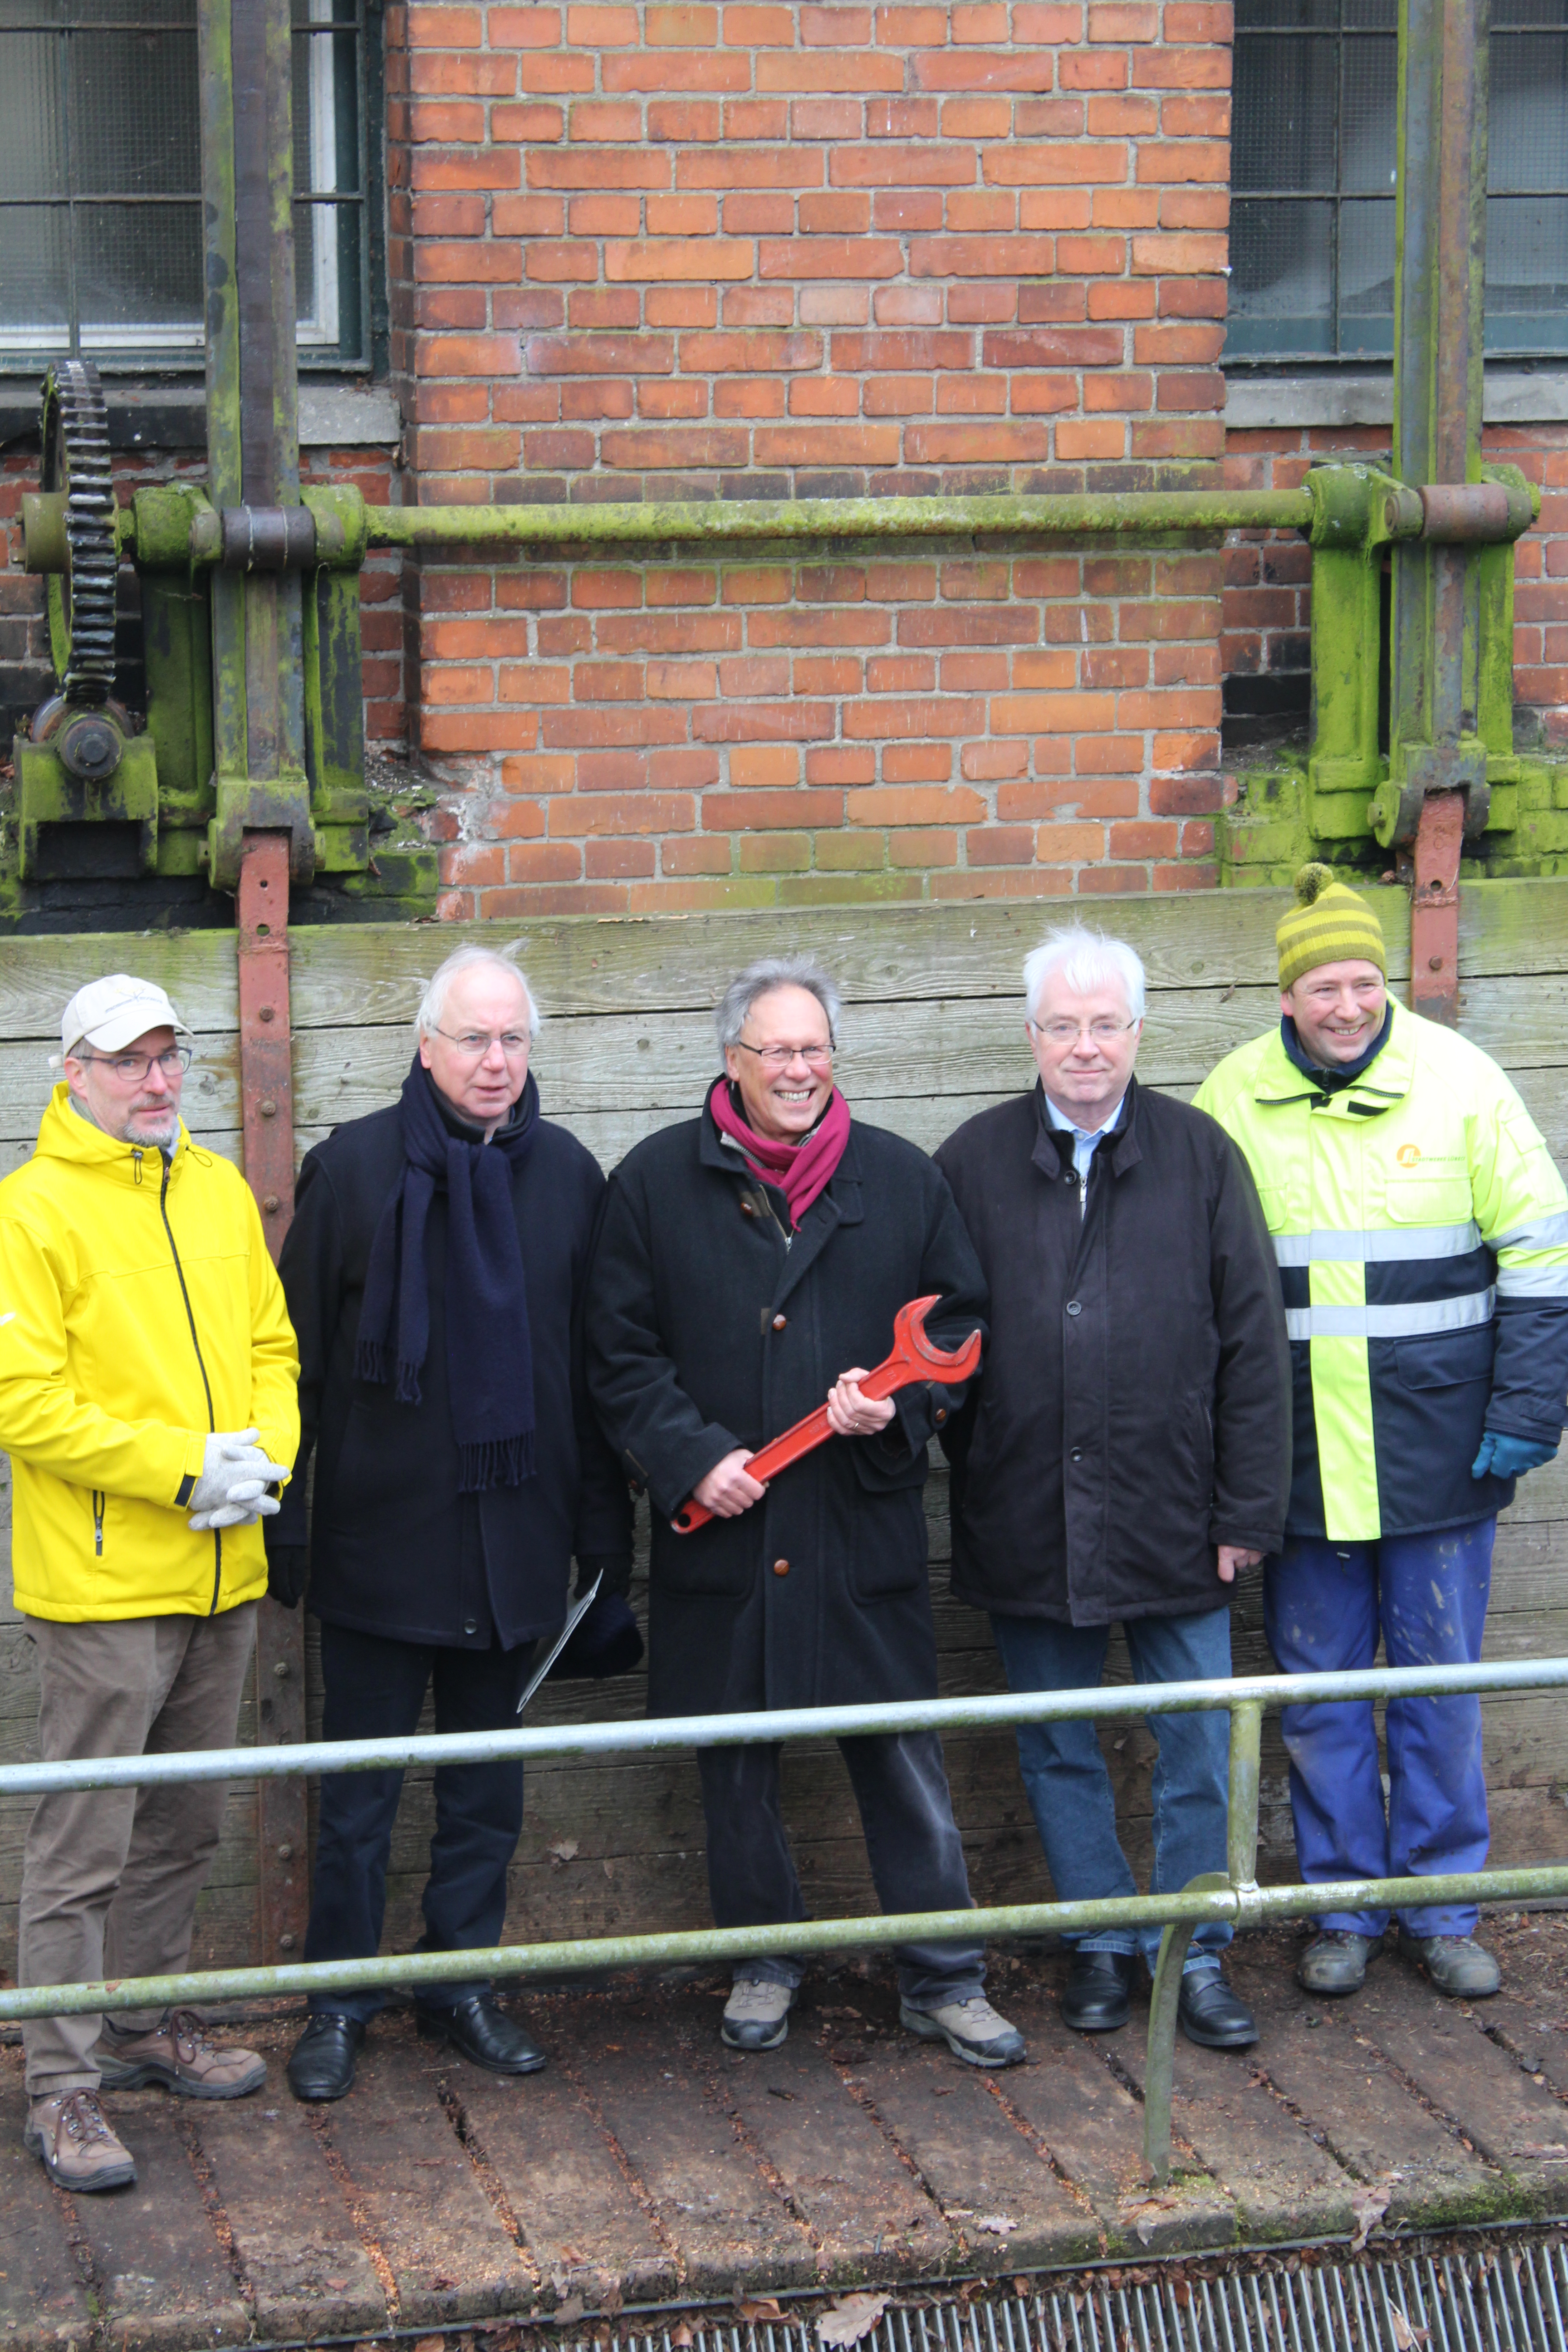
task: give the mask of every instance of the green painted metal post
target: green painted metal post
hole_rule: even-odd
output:
[[[1154,2182],[1163,2186],[1169,2177],[1175,2039],[1181,1980],[1196,1921],[1190,1918],[1168,1924],[1163,1931],[1151,2003],[1144,2089],[1144,2158]],[[1263,1702],[1248,1698],[1231,1706],[1230,1722],[1226,1872],[1195,1876],[1182,1891],[1188,1895],[1226,1890],[1239,1896],[1256,1893]]]

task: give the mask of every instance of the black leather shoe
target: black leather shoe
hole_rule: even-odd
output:
[[[547,2062],[526,2031],[503,2014],[492,1991],[486,1991],[470,1995],[451,2008],[417,2007],[417,2030],[422,2037],[448,2041],[468,2061],[487,2071],[502,2074],[524,2074],[542,2069]]]
[[[287,2077],[295,2097],[303,2102],[334,2101],[345,2095],[353,2084],[356,2055],[365,2038],[363,2021],[340,2012],[312,2012],[287,2063]]]
[[[1178,2019],[1186,2038],[1201,2047],[1235,2050],[1251,2045],[1260,2038],[1251,2011],[1229,1986],[1217,1969],[1184,1971],[1179,1996]]]
[[[1137,1956],[1097,1950],[1075,1953],[1062,2002],[1063,2022],[1079,2032],[1112,2031],[1128,2021]]]

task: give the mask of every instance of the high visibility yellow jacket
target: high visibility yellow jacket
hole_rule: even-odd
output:
[[[1279,1265],[1294,1369],[1294,1461],[1289,1532],[1347,1542],[1467,1524],[1511,1501],[1513,1481],[1469,1475],[1484,1428],[1558,1444],[1568,1391],[1568,1194],[1542,1138],[1503,1071],[1470,1042],[1393,1003],[1384,1046],[1355,1078],[1329,1089],[1296,1064],[1278,1030],[1247,1043],[1219,1064],[1194,1098],[1238,1143],[1253,1170]]]
[[[172,1156],[111,1139],[72,1108],[62,1083],[45,1112],[34,1157],[0,1183],[0,1445],[12,1454],[15,1493],[13,1560],[16,1607],[26,1614],[72,1622],[221,1612],[259,1596],[267,1585],[261,1526],[191,1533],[187,1507],[211,1431],[256,1428],[271,1460],[291,1465],[299,1441],[295,1340],[253,1198],[237,1169],[180,1135]]]

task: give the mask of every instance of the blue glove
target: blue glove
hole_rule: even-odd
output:
[[[1558,1449],[1557,1444],[1488,1431],[1483,1433],[1480,1448],[1470,1472],[1473,1478],[1479,1479],[1489,1475],[1500,1478],[1513,1478],[1544,1465],[1554,1458]]]

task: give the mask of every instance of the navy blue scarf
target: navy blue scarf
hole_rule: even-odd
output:
[[[453,1131],[441,1111],[434,1085],[416,1055],[400,1096],[405,1160],[401,1182],[387,1202],[372,1244],[363,1299],[355,1367],[359,1378],[379,1386],[395,1378],[398,1402],[421,1403],[420,1376],[429,1343],[429,1314],[425,1239],[428,1210],[437,1189],[446,1189],[448,1200],[446,1306],[448,1391],[453,1433],[460,1452],[459,1492],[517,1485],[534,1473],[534,1397],[525,1274],[512,1203],[512,1179],[532,1148],[539,1122],[538,1087],[531,1073],[509,1122],[488,1145]]]

